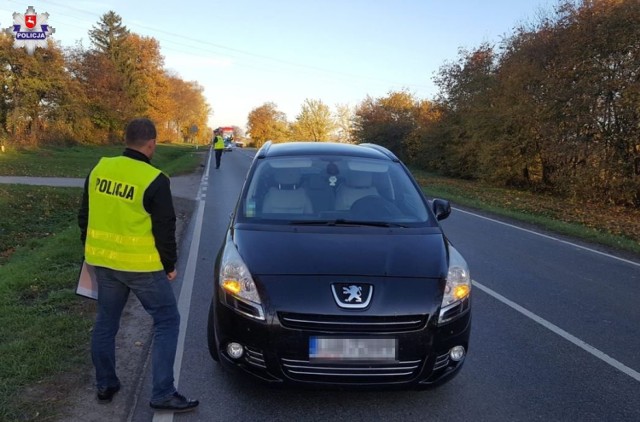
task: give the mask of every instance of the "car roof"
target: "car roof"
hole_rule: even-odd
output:
[[[332,142],[299,142],[275,143],[267,142],[257,153],[258,158],[309,155],[331,155],[354,156],[387,160],[399,161],[397,157],[389,150],[379,145],[366,143],[362,144],[352,144]]]

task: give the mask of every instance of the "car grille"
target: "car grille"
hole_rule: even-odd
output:
[[[428,315],[381,316],[328,315],[312,314],[303,314],[279,312],[278,316],[282,326],[288,328],[312,331],[329,331],[334,332],[338,331],[359,332],[404,332],[422,329],[425,325],[428,319]]]
[[[374,364],[368,363],[364,364],[354,363],[341,364],[333,363],[318,363],[302,360],[286,359],[282,358],[281,361],[283,372],[289,377],[296,380],[305,381],[345,383],[372,383],[405,381],[416,376],[422,363],[422,360],[403,361],[386,363],[380,363]]]

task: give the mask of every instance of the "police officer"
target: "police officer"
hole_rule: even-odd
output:
[[[224,148],[224,140],[220,131],[220,130],[217,129],[214,133],[214,146],[216,166],[215,168],[218,169],[220,166],[221,158]]]
[[[157,410],[188,411],[199,405],[198,401],[187,399],[175,390],[173,369],[176,352],[180,318],[171,284],[177,274],[175,266],[177,259],[175,232],[176,219],[172,201],[169,178],[150,163],[156,147],[156,128],[149,119],[140,118],[132,121],[127,125],[125,137],[126,149],[121,156],[101,159],[86,179],[82,203],[78,218],[87,263],[94,266],[98,285],[97,313],[91,343],[91,352],[96,374],[97,399],[101,403],[109,403],[121,387],[116,373],[115,350],[115,338],[119,328],[120,317],[130,291],[136,295],[145,309],[153,317],[154,328],[152,367],[153,386],[150,406]]]

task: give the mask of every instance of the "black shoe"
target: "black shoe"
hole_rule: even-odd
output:
[[[120,385],[118,384],[117,386],[111,387],[98,388],[97,395],[97,399],[99,403],[104,403],[102,404],[110,403],[112,400],[114,396],[120,389]]]
[[[156,410],[166,410],[176,412],[186,412],[192,410],[199,405],[199,400],[194,400],[188,399],[183,396],[177,392],[175,392],[172,397],[168,399],[161,402],[150,402],[150,407]]]

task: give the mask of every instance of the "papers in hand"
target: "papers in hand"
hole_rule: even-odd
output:
[[[83,261],[82,267],[79,276],[78,283],[76,291],[77,294],[85,297],[93,299],[97,299],[98,295],[98,287],[95,272],[95,270],[93,266]]]

